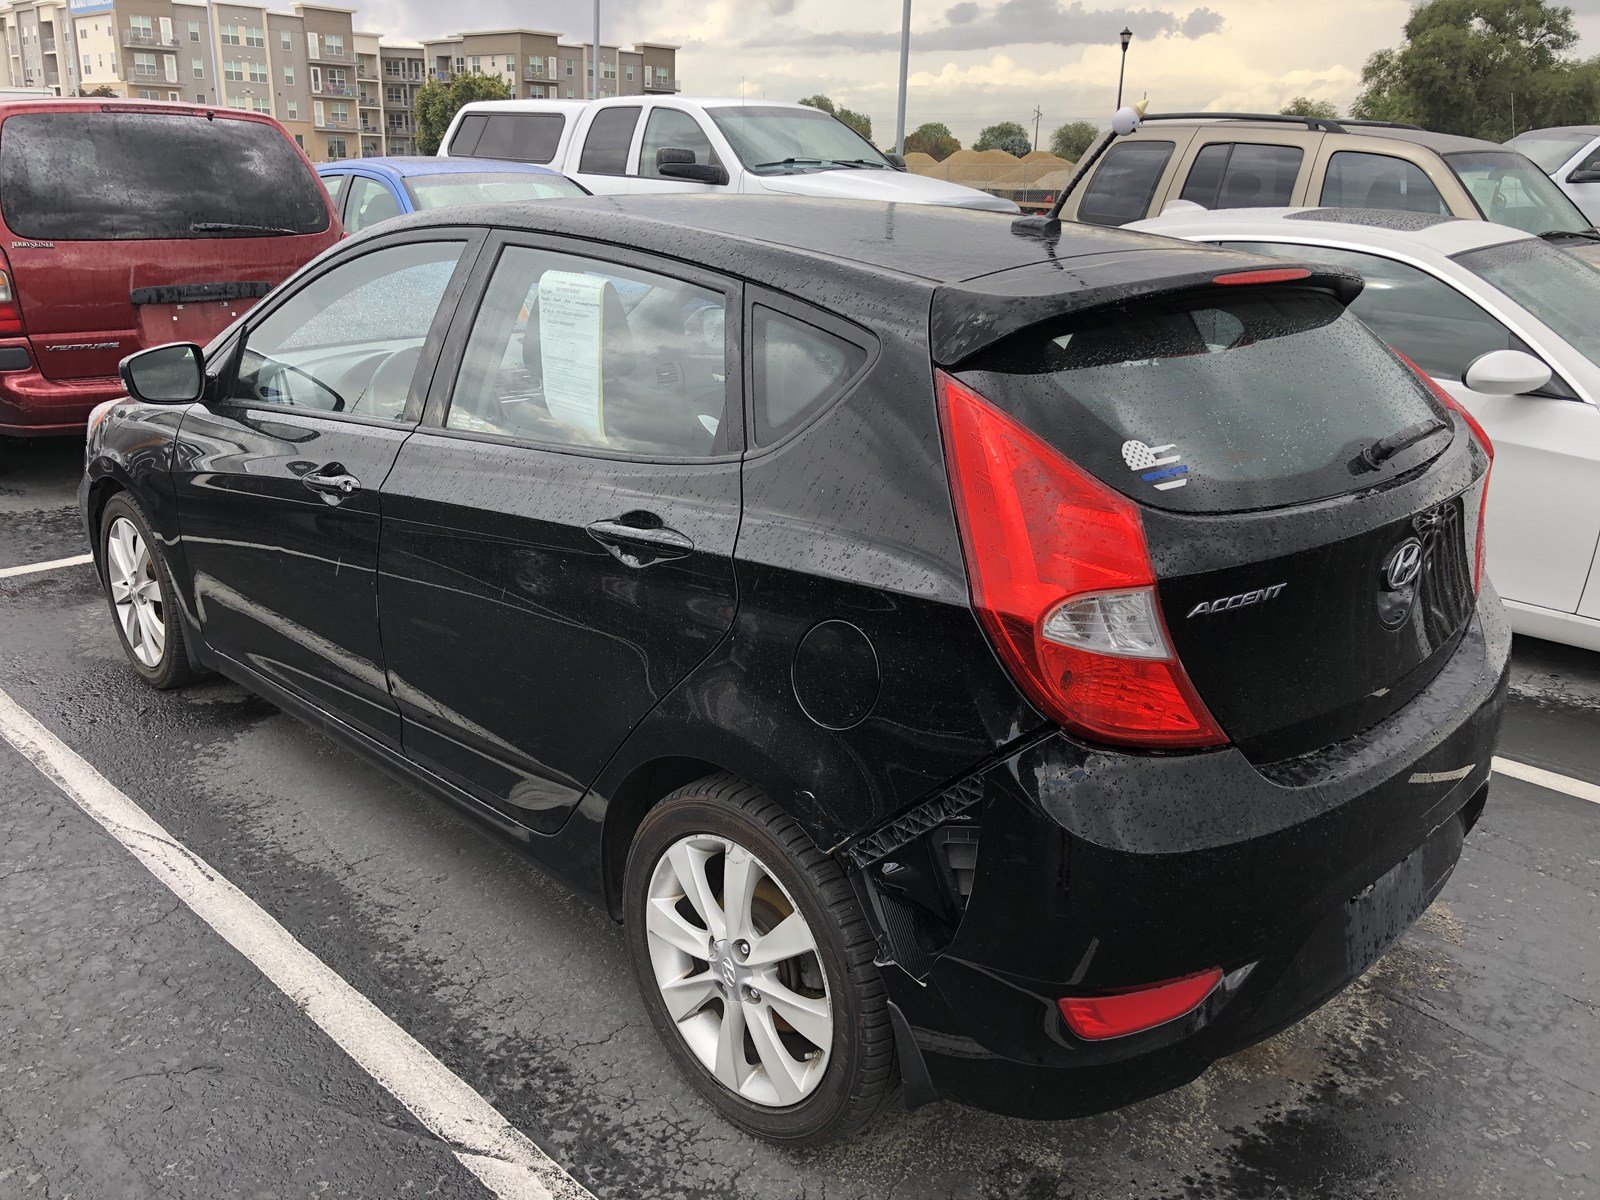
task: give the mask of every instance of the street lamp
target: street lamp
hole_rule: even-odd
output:
[[[1122,108],[1123,80],[1125,72],[1126,56],[1133,34],[1131,30],[1125,26],[1120,35],[1120,40],[1122,57],[1119,69],[1119,78],[1116,107],[1118,109]]]

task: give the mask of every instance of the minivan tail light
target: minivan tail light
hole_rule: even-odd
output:
[[[1411,369],[1437,400],[1449,410],[1459,414],[1486,455],[1489,464],[1480,483],[1477,504],[1476,539],[1474,549],[1474,594],[1480,593],[1486,558],[1485,526],[1489,485],[1495,454],[1493,443],[1482,426],[1464,406],[1405,354],[1391,346],[1391,350]]]
[[[19,335],[25,332],[20,307],[12,286],[9,263],[0,257],[0,336]]]
[[[1051,719],[1095,741],[1151,748],[1201,747],[1223,744],[1228,740],[1201,700],[1172,649],[1157,602],[1154,573],[1137,506],[1081,470],[965,384],[938,371],[937,388],[951,485],[975,611],[998,656],[1029,699]]]

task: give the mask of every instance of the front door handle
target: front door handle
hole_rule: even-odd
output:
[[[654,514],[628,514],[633,520],[617,519],[597,521],[586,527],[590,535],[627,566],[641,568],[660,562],[683,558],[693,552],[694,544],[686,535],[659,524],[645,524],[642,519]]]
[[[337,504],[359,492],[361,488],[360,480],[350,474],[338,463],[328,465],[302,477],[303,485],[320,494],[328,504]]]

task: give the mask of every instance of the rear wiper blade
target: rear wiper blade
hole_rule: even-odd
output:
[[[1600,231],[1592,228],[1587,230],[1560,230],[1556,229],[1544,231],[1537,235],[1543,240],[1554,241],[1565,239],[1575,239],[1600,242]]]
[[[1424,440],[1435,433],[1448,429],[1450,425],[1439,417],[1430,417],[1373,442],[1362,449],[1356,461],[1357,469],[1376,470],[1404,450]]]
[[[190,224],[189,229],[191,233],[229,232],[254,232],[276,234],[296,234],[296,230],[280,227],[256,224],[210,221],[197,221]]]

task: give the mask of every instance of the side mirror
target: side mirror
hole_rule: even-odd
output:
[[[1573,170],[1567,177],[1567,182],[1575,184],[1600,183],[1600,170],[1579,168]]]
[[[193,343],[174,343],[138,352],[123,359],[119,366],[119,374],[128,393],[132,398],[146,403],[175,405],[193,403],[200,400],[204,392],[204,361],[201,347]]]
[[[686,148],[660,148],[656,153],[656,168],[660,177],[687,180],[725,186],[729,181],[728,171],[719,164],[697,163],[694,152]]]
[[[1551,368],[1535,356],[1524,351],[1505,349],[1486,353],[1478,357],[1469,365],[1464,378],[1465,385],[1471,390],[1485,394],[1510,396],[1538,392],[1549,385],[1553,376]]]

